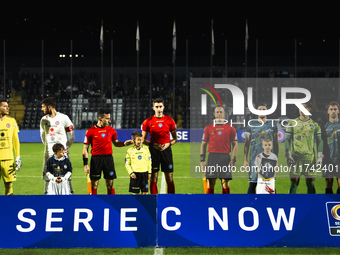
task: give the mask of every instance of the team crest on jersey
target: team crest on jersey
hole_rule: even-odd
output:
[[[7,123],[6,126],[8,128],[12,127],[11,126],[10,123]]]
[[[64,168],[65,169],[67,169],[67,165],[65,163]]]
[[[221,135],[222,133],[222,131],[218,131],[218,135]]]
[[[107,134],[103,133],[100,135],[104,138],[106,135]]]
[[[60,123],[61,122],[57,121],[56,120],[55,125],[59,125]]]
[[[141,154],[140,156],[139,154],[138,159],[141,160],[142,158]]]
[[[164,125],[161,123],[159,123],[158,126],[161,127]]]

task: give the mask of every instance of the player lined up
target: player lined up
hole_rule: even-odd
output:
[[[305,176],[307,189],[307,193],[312,194],[316,194],[314,182],[316,177],[315,168],[322,167],[322,175],[326,180],[326,188],[325,193],[332,194],[333,177],[337,177],[337,194],[340,194],[340,173],[332,170],[339,167],[340,153],[340,121],[338,116],[339,112],[339,104],[334,101],[327,106],[328,120],[321,126],[300,110],[298,117],[289,123],[286,131],[285,150],[285,154],[290,171],[290,175],[291,185],[289,191],[290,194],[296,194],[301,175]],[[278,131],[276,126],[272,127],[272,123],[268,121],[266,115],[258,115],[258,122],[253,121],[251,126],[247,125],[244,149],[244,160],[243,169],[250,169],[249,174],[249,183],[248,194],[263,193],[275,194],[275,171],[264,172],[265,167],[271,169],[278,169],[277,165],[278,145]],[[222,125],[217,125],[212,128],[212,124],[207,126],[204,131],[201,147],[201,167],[205,168],[205,157],[206,149],[209,142],[209,150],[208,165],[215,165],[226,166],[231,165],[229,155],[230,149],[225,151],[227,154],[218,155],[216,159],[211,159],[217,155],[216,152],[222,149],[229,144],[231,137],[224,139],[229,133],[230,125],[226,123]],[[215,108],[214,113],[216,124],[221,117],[224,117],[224,110],[221,106]],[[206,176],[208,180],[208,189],[205,188],[205,193],[214,193],[210,189],[215,183],[208,178],[211,174],[208,167],[206,172]],[[231,181],[231,172],[226,171],[222,173],[214,173],[214,179],[220,177],[223,187],[224,183],[229,183],[222,177],[217,174],[228,174]],[[262,103],[257,106],[257,110],[267,110],[266,104]],[[312,108],[310,102],[302,105],[310,112]],[[237,149],[234,155],[235,145],[232,157],[236,159]],[[315,159],[314,151],[318,151]],[[250,156],[248,162],[248,154],[250,150]],[[217,115],[220,111],[221,116]],[[223,189],[222,193],[226,193]],[[269,153],[268,148],[271,148]]]
[[[150,179],[150,194],[158,194],[157,183],[159,169],[164,172],[168,188],[168,193],[176,193],[173,178],[173,160],[171,146],[177,142],[176,125],[173,119],[163,114],[164,108],[164,101],[158,98],[152,103],[155,114],[144,121],[142,125],[142,134],[134,133],[131,140],[123,142],[118,141],[117,133],[110,125],[110,112],[102,109],[98,111],[98,123],[87,131],[85,136],[83,152],[84,172],[91,175],[92,194],[97,194],[97,189],[102,170],[103,172],[108,194],[116,194],[112,183],[116,176],[112,153],[112,143],[116,148],[135,144],[126,154],[126,168],[131,177],[130,186],[130,193],[146,193],[148,185],[146,180]],[[289,190],[291,194],[297,193],[297,189],[301,175],[305,175],[307,193],[315,193],[314,183],[316,176],[315,170],[307,165],[326,166],[322,176],[326,179],[326,186],[325,193],[332,193],[333,177],[337,177],[337,193],[340,193],[339,171],[331,171],[329,165],[338,166],[340,158],[339,151],[340,133],[339,104],[334,101],[327,106],[328,121],[320,125],[314,121],[300,110],[299,115],[289,126],[286,130],[285,153],[290,171],[291,186]],[[73,192],[71,182],[72,165],[66,166],[70,171],[60,173],[61,165],[57,172],[50,169],[50,160],[69,161],[68,151],[74,140],[74,134],[73,125],[69,117],[56,111],[54,99],[49,98],[42,101],[42,110],[45,115],[41,120],[40,132],[42,141],[44,145],[43,178],[45,182],[45,194],[54,194],[57,186],[53,188],[52,185],[66,182],[71,195]],[[278,143],[277,128],[272,126],[265,115],[258,115],[258,124],[253,122],[251,126],[247,126],[244,150],[244,167],[251,166],[257,166],[256,170],[249,172],[249,184],[248,193],[275,193],[275,172],[263,173],[264,165],[277,167]],[[217,106],[214,111],[215,125],[209,125],[205,128],[201,146],[201,166],[205,167],[206,150],[209,144],[208,166],[216,164],[234,166],[236,161],[237,149],[237,131],[227,123],[219,123],[218,119],[224,119],[225,111],[222,106]],[[12,182],[16,180],[16,174],[14,169],[19,170],[21,166],[20,154],[19,131],[15,119],[9,117],[9,106],[5,100],[0,100],[0,169],[4,182],[6,195],[13,194]],[[222,193],[230,194],[229,180],[233,179],[230,171],[222,173],[207,173],[207,186],[206,193],[213,193],[217,177],[221,179]],[[131,159],[137,158],[130,153],[142,154],[137,156],[138,160],[144,161],[141,167]],[[90,167],[88,165],[88,151],[90,147],[92,156]],[[261,110],[267,110],[266,104],[260,104],[256,109]],[[302,104],[309,112],[312,108],[311,103]],[[13,148],[15,152],[16,159],[14,165]],[[150,150],[145,150],[144,145],[148,145]],[[150,140],[146,139],[150,132]],[[315,159],[314,151],[318,152]],[[250,157],[248,162],[248,154],[250,150]],[[170,141],[170,132],[173,138]],[[58,145],[56,150],[53,145]]]

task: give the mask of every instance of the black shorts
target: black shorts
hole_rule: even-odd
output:
[[[230,155],[227,153],[209,153],[208,158],[208,163],[206,167],[206,178],[209,179],[214,179],[218,178],[223,179],[232,180],[232,175],[231,170],[232,170],[229,166],[230,160],[231,162]]]
[[[144,172],[142,173],[135,173],[135,174],[137,178],[135,179],[134,179],[130,177],[130,181],[129,192],[136,193],[144,192],[148,192],[148,172]]]
[[[101,179],[101,173],[103,170],[104,179],[110,179],[112,180],[117,178],[115,169],[114,165],[113,156],[111,155],[94,155],[91,157],[90,168],[90,179],[93,180],[97,180]]]
[[[163,151],[160,151],[152,147],[149,147],[150,152],[152,161],[152,173],[158,172],[159,170],[160,164],[161,166],[161,171],[164,172],[173,172],[173,160],[171,146],[168,147],[168,148]]]

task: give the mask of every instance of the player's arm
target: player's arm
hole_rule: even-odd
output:
[[[72,174],[72,169],[73,171],[72,166],[70,161],[67,157],[66,161],[67,159],[67,164],[68,168],[67,168],[68,170],[66,174],[65,173],[64,177],[61,177],[62,181],[66,181],[69,180]]]
[[[206,141],[202,141],[200,149],[200,164],[202,168],[203,172],[205,170],[206,164],[206,153],[208,142]]]
[[[172,130],[174,131],[171,131],[172,138],[173,138],[169,143],[163,144],[160,150],[162,151],[175,144],[175,142],[176,144],[178,140],[177,139],[177,135],[176,130]]]
[[[290,151],[292,140],[292,134],[290,132],[286,132],[285,145],[285,155],[287,159],[287,162],[288,166],[289,166],[295,163],[294,159],[292,157],[291,151]]]
[[[249,162],[247,161],[249,149],[250,147],[250,135],[248,134],[246,134],[245,142],[244,147],[244,165],[243,163],[244,167],[245,167],[249,166]]]
[[[12,136],[14,150],[16,158],[16,171],[19,171],[22,165],[22,162],[20,156],[20,143],[18,134],[19,130],[18,129],[17,124],[15,124],[15,129],[13,133],[13,138]]]
[[[70,148],[73,143],[75,139],[75,133],[73,129],[73,127],[71,131],[68,127],[67,129],[65,129],[67,133],[66,132],[67,136],[67,140],[66,144],[67,148]]]
[[[85,174],[90,174],[90,169],[88,165],[88,154],[89,146],[91,145],[87,144],[84,144],[83,151],[83,160],[84,170]]]
[[[113,145],[116,147],[124,147],[125,145],[125,143],[123,142],[118,141],[118,139],[114,140],[113,141]]]
[[[319,166],[317,167],[321,167],[323,160],[324,156],[323,151],[323,141],[321,135],[321,133],[318,133],[316,136],[316,140],[318,156],[316,164]]]
[[[50,160],[51,159],[47,160],[45,168],[46,168],[46,177],[51,181],[56,181],[56,177],[52,174],[51,169],[52,168]]]
[[[256,166],[257,170],[255,171],[260,172],[261,170],[261,156],[259,155],[257,155],[254,162],[254,166]]]
[[[279,151],[278,136],[277,131],[273,133],[273,151],[275,155],[278,155]]]
[[[72,122],[68,116],[66,115],[65,114],[64,125],[65,131],[67,136],[67,140],[66,144],[67,148],[70,148],[73,143],[75,139],[74,127]]]
[[[152,169],[151,171],[152,167],[152,160],[151,155],[149,150],[147,150],[147,158],[148,156],[147,161],[147,169],[149,176],[149,180],[151,175],[152,173]]]
[[[44,119],[41,119],[40,126],[40,135],[42,143],[45,144],[46,140],[46,133],[43,127],[43,124],[45,127],[46,122],[45,124]]]
[[[232,153],[232,158],[230,164],[230,165],[234,166],[235,165],[238,149],[238,143],[235,139],[235,141],[232,141],[231,144],[233,148]]]
[[[154,148],[160,150],[159,145],[158,147],[158,143],[152,143],[148,140],[146,139],[148,134],[148,132],[146,131],[142,131],[143,140],[143,144],[144,144],[148,146],[150,146],[150,143],[153,147]]]
[[[142,131],[143,140],[143,144],[147,145],[148,147],[150,143],[150,141],[146,139],[148,134],[148,132],[146,131]]]
[[[127,151],[125,159],[125,167],[126,169],[130,176],[133,172],[131,165],[131,159],[129,151]]]

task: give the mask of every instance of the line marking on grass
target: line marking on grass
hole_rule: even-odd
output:
[[[42,178],[42,176],[18,176],[18,175],[15,177],[19,178],[17,177],[22,178]],[[128,176],[119,176],[121,177],[117,177],[117,179],[122,179],[131,178]],[[86,179],[86,176],[70,176],[73,178],[82,178]],[[190,177],[184,176],[180,177],[176,176],[176,180],[178,178],[192,178]],[[163,183],[163,178],[166,186],[165,177],[163,177],[162,180]],[[165,194],[165,190],[164,193],[160,193],[163,194]],[[163,174],[164,176],[164,173]]]
[[[166,185],[167,185],[166,183],[165,176],[164,172],[162,172],[161,185],[160,194],[165,194],[166,190]],[[158,242],[157,241],[156,246],[154,251],[154,255],[163,255],[163,248],[161,247],[156,247],[158,246]]]
[[[160,194],[165,194],[166,184],[165,175],[163,171],[162,174],[161,187]]]
[[[163,248],[161,247],[155,247],[154,255],[163,255]]]

